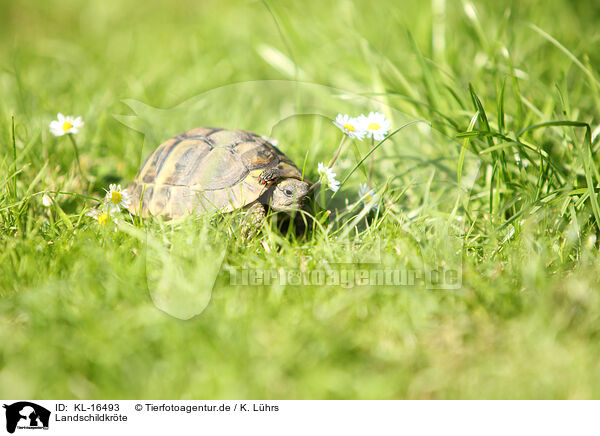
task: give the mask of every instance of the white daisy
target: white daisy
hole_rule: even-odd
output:
[[[372,208],[377,207],[377,196],[374,190],[370,188],[365,182],[359,185],[358,195],[360,199],[363,203],[365,207]]]
[[[111,211],[119,211],[121,207],[125,209],[130,206],[131,202],[131,198],[126,189],[122,189],[120,185],[110,184],[108,192],[106,190],[105,203]]]
[[[90,217],[91,217],[97,221],[100,226],[105,227],[112,218],[112,214],[110,210],[104,210],[96,208],[92,208],[88,213],[85,214]]]
[[[335,179],[335,174],[334,172],[332,177],[329,177],[328,182],[329,187],[333,192],[337,192],[338,191],[340,187],[340,183],[339,181]]]
[[[43,206],[48,208],[48,207],[52,206],[52,199],[49,195],[45,193],[42,197],[42,204]]]
[[[391,121],[387,119],[383,113],[375,112],[370,112],[368,116],[362,115],[358,117],[360,128],[364,130],[368,138],[372,138],[377,141],[382,141],[385,137],[389,131],[391,126]]]
[[[337,114],[336,120],[332,123],[336,126],[343,132],[351,138],[356,138],[362,141],[366,133],[365,129],[361,125],[358,118],[350,118],[348,114]]]
[[[318,172],[322,179],[323,177],[327,178],[327,182],[330,189],[334,192],[338,191],[340,186],[340,182],[336,178],[336,173],[330,167],[326,167],[321,161],[318,165]]]
[[[61,113],[57,113],[57,120],[53,120],[50,124],[50,130],[53,135],[58,136],[62,136],[66,134],[77,134],[80,128],[84,126],[84,123],[81,116],[76,117],[72,116],[65,116]]]

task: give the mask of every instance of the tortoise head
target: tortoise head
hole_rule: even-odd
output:
[[[309,183],[293,178],[284,178],[275,184],[270,201],[270,205],[274,210],[283,211],[299,209],[305,196],[308,194],[310,186]]]

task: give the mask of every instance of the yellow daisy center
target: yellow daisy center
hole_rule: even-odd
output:
[[[344,129],[349,131],[351,132],[355,130],[355,127],[351,124],[347,124],[349,123],[343,125],[343,127]]]
[[[67,131],[71,129],[73,126],[72,124],[66,121],[65,121],[62,126],[63,131]]]
[[[379,124],[375,123],[371,123],[368,125],[368,129],[371,130],[379,130],[381,126]]]
[[[109,218],[109,216],[106,212],[101,214],[97,217],[98,223],[102,226],[106,226],[107,223]]]
[[[110,201],[115,204],[120,204],[122,200],[122,194],[119,192],[112,192]]]

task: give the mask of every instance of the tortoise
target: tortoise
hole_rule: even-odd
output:
[[[172,137],[162,144],[146,158],[129,189],[131,195],[130,212],[143,217],[158,216],[177,218],[192,214],[204,214],[216,211],[227,212],[243,208],[250,209],[253,224],[258,224],[264,219],[267,207],[280,211],[288,211],[300,208],[303,200],[309,191],[310,184],[302,179],[302,174],[292,161],[271,143],[271,139],[246,131],[207,127],[200,127]]]

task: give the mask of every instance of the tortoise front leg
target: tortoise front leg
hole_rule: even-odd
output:
[[[277,167],[273,167],[275,168],[270,168],[265,170],[259,177],[258,182],[264,185],[270,184],[276,180],[281,177],[281,173],[282,173],[281,169]]]
[[[258,202],[253,203],[244,213],[241,232],[244,240],[250,239],[258,230],[262,224],[266,216],[265,206]]]

